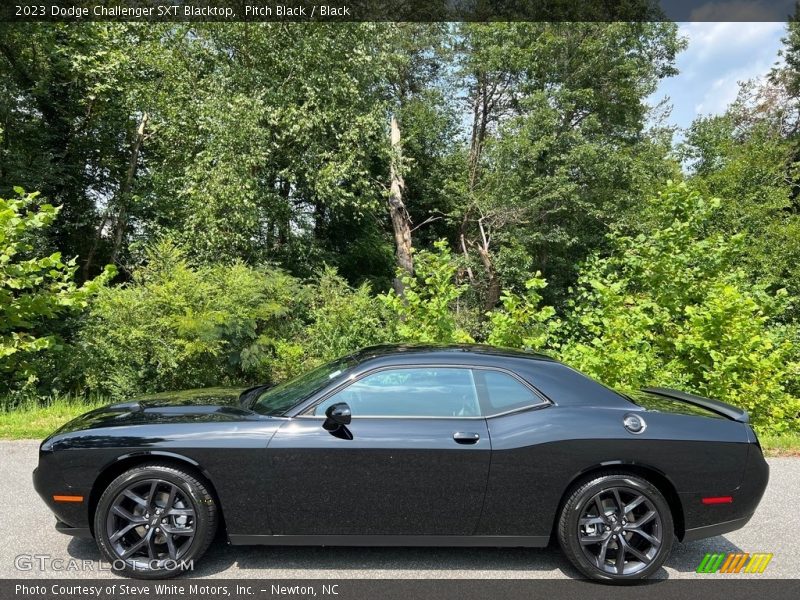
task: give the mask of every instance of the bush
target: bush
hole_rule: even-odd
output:
[[[379,297],[393,315],[394,335],[399,341],[423,343],[460,343],[473,342],[473,338],[460,322],[456,304],[467,289],[467,285],[459,285],[454,281],[458,267],[446,242],[442,240],[434,243],[435,252],[425,250],[416,252],[414,262],[415,272],[413,276],[399,269],[397,275],[403,283],[404,291],[402,297],[393,291]]]
[[[486,313],[489,321],[487,343],[491,345],[529,350],[542,350],[556,343],[555,336],[561,322],[555,319],[555,310],[550,306],[540,307],[542,297],[539,291],[548,285],[538,271],[525,285],[527,290],[526,295],[518,295],[508,290],[504,290],[500,298],[501,308]]]
[[[370,286],[365,283],[353,290],[332,268],[328,268],[318,278],[314,289],[311,312],[312,322],[304,332],[308,350],[314,356],[319,357],[321,361],[331,360],[364,347],[392,340],[388,326],[388,314],[385,308],[371,292]]]
[[[275,344],[288,336],[294,322],[295,307],[302,306],[304,290],[297,280],[276,269],[253,269],[241,263],[195,267],[189,264],[182,249],[167,240],[156,244],[147,252],[147,264],[135,272],[130,283],[100,292],[82,329],[78,345],[85,362],[85,382],[91,390],[119,397],[138,392],[149,392],[270,380]]]
[[[60,208],[37,203],[38,193],[26,194],[21,188],[14,188],[20,197],[13,199],[0,199],[0,375],[0,394],[32,390],[37,383],[41,355],[62,348],[63,341],[57,330],[57,324],[69,315],[77,313],[86,307],[89,300],[114,274],[113,267],[107,267],[101,276],[78,287],[73,280],[76,269],[75,260],[63,261],[59,252],[40,257],[36,250],[37,236],[52,224]]]
[[[761,286],[752,284],[734,262],[742,238],[708,234],[719,201],[707,201],[684,184],[669,186],[652,204],[663,225],[648,236],[613,236],[613,256],[592,258],[582,270],[569,321],[568,335],[561,349],[562,359],[611,386],[631,389],[654,384],[672,386],[719,399],[748,409],[753,422],[761,431],[775,433],[797,427],[798,400],[786,391],[798,372],[793,358],[794,346],[786,328],[776,324],[787,308],[785,292],[770,294]]]
[[[3,321],[0,327],[3,369],[31,377],[29,355],[58,343],[54,337],[40,334],[37,325],[86,304],[89,294],[98,292],[82,322],[74,353],[89,391],[120,397],[137,392],[278,381],[355,350],[383,342],[456,343],[481,339],[492,345],[548,351],[611,386],[624,390],[659,384],[683,389],[745,407],[761,433],[781,433],[798,428],[798,327],[786,323],[788,295],[751,283],[735,262],[744,239],[711,233],[718,200],[707,200],[685,185],[670,185],[652,203],[648,211],[659,224],[649,236],[611,235],[611,255],[591,257],[584,265],[563,322],[541,298],[546,283],[538,273],[527,281],[525,294],[503,291],[500,307],[487,313],[480,324],[457,279],[458,262],[444,241],[436,242],[434,251],[415,252],[415,275],[401,274],[405,294],[373,295],[367,283],[354,289],[331,268],[305,284],[275,268],[253,268],[243,264],[196,266],[189,263],[182,249],[167,240],[152,246],[145,266],[135,271],[131,282],[114,288],[102,287],[102,278],[79,289],[70,281],[75,266],[53,255],[46,259],[22,258],[33,249],[26,235],[49,224],[56,212],[51,206],[27,211],[34,196],[2,203],[4,263],[0,263]]]
[[[343,278],[338,275],[335,269],[329,267],[325,269],[309,287],[310,304],[308,312],[308,323],[295,338],[280,342],[276,355],[275,370],[283,378],[293,375],[367,346],[392,341],[392,329],[387,308],[372,294],[370,285],[365,283],[356,288],[351,288]]]

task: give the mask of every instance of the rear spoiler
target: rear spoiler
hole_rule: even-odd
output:
[[[668,388],[643,388],[642,391],[658,395],[704,408],[723,416],[729,419],[743,423],[749,422],[749,414],[744,410],[720,401],[699,396]]]

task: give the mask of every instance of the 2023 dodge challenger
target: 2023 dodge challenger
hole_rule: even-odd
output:
[[[768,468],[745,412],[721,402],[665,389],[651,389],[632,396],[622,395],[547,357],[479,346],[379,346],[347,356],[278,386],[235,390],[206,390],[151,396],[94,410],[68,423],[43,442],[33,483],[57,518],[56,528],[66,533],[94,537],[103,556],[120,572],[143,579],[174,576],[204,553],[220,527],[231,544],[542,547],[555,537],[571,562],[588,578],[619,582],[645,578],[660,568],[675,538],[685,541],[718,535],[744,526],[753,514],[768,482]]]

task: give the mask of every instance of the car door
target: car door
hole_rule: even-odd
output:
[[[489,471],[490,443],[486,421],[482,416],[473,374],[467,367],[419,366],[389,367],[367,372],[328,395],[304,414],[289,420],[271,439],[268,455],[275,484],[269,494],[269,511],[272,534],[285,535],[473,535],[480,518]],[[348,403],[353,417],[345,432],[323,429],[326,408],[340,402]]]

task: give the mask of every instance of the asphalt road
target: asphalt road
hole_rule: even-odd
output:
[[[577,575],[555,547],[544,549],[444,548],[370,548],[234,547],[218,541],[196,566],[193,576],[205,578],[257,578],[262,579],[329,578],[571,578]],[[0,578],[83,578],[116,577],[110,572],[99,568],[99,554],[92,540],[78,540],[58,533],[53,529],[54,518],[32,488],[31,473],[36,464],[38,443],[33,441],[0,441]],[[771,475],[769,487],[756,515],[745,529],[714,538],[685,544],[677,543],[658,577],[679,578],[710,577],[696,574],[695,569],[706,552],[772,552],[774,556],[765,573],[774,578],[794,578],[800,576],[800,512],[797,508],[800,489],[800,458],[770,458]],[[27,567],[30,562],[30,570],[20,571],[18,565]],[[27,556],[50,557],[27,560]],[[60,563],[61,571],[52,567]]]

